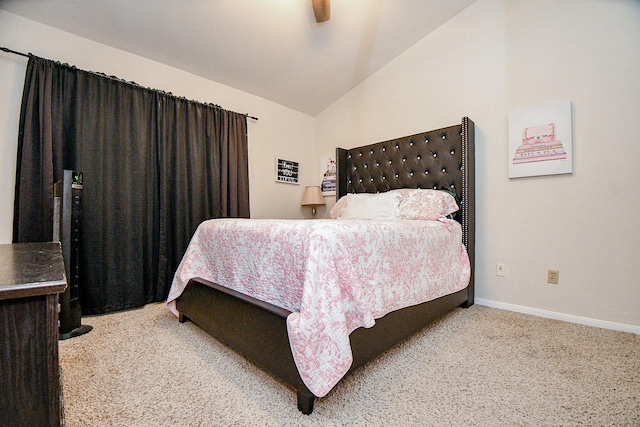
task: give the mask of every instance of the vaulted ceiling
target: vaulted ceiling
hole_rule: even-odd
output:
[[[0,9],[68,32],[172,66],[314,116],[386,64],[475,1],[471,0],[331,0],[331,20],[320,25],[315,22],[311,0],[12,0],[0,0]]]

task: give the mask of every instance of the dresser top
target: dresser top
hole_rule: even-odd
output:
[[[67,283],[60,242],[44,242],[37,243],[0,244],[0,300],[58,293],[64,291]]]

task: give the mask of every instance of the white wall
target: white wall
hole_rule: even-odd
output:
[[[314,150],[315,124],[314,118],[274,103],[168,66],[70,34],[0,10],[0,44],[11,49],[71,64],[86,70],[98,71],[146,86],[163,90],[190,99],[218,104],[227,109],[256,116],[259,121],[248,119],[250,186],[250,202],[252,218],[301,218],[310,214],[299,206],[304,185],[317,185],[319,162]],[[9,243],[12,238],[13,200],[19,113],[27,59],[16,55],[0,52],[0,178],[0,215],[0,243]],[[274,160],[276,156],[302,163],[301,185],[274,183]]]
[[[477,219],[476,297],[483,303],[580,321],[590,319],[605,326],[640,333],[640,281],[636,266],[640,265],[640,223],[635,216],[639,209],[640,161],[640,77],[640,3],[636,0],[480,0],[411,48],[317,117],[318,154],[331,154],[336,145],[348,148],[457,123],[461,117],[467,115],[476,123]],[[573,101],[574,168],[572,175],[563,175],[509,179],[507,167],[507,112],[548,104],[561,100]],[[560,284],[552,285],[546,283],[548,268],[560,270]],[[506,264],[506,277],[496,277],[496,262]]]

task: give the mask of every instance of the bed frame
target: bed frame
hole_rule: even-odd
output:
[[[413,335],[429,323],[460,306],[469,308],[474,301],[475,196],[474,191],[474,123],[465,116],[460,124],[357,148],[336,150],[337,174],[337,199],[348,193],[374,193],[400,188],[435,188],[454,192],[461,208],[456,218],[462,224],[463,240],[469,253],[472,269],[470,283],[465,289],[432,301],[392,312],[377,320],[373,328],[359,328],[350,335],[353,357],[352,372],[382,353]],[[286,321],[289,311],[199,278],[190,279],[185,290],[176,302],[180,322],[191,320],[202,329],[296,391],[298,408],[305,414],[312,414],[315,397],[301,380],[290,349]]]

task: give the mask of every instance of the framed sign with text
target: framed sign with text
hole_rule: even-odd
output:
[[[299,184],[300,163],[295,161],[286,160],[278,158],[276,160],[276,182],[288,183],[293,184]]]

